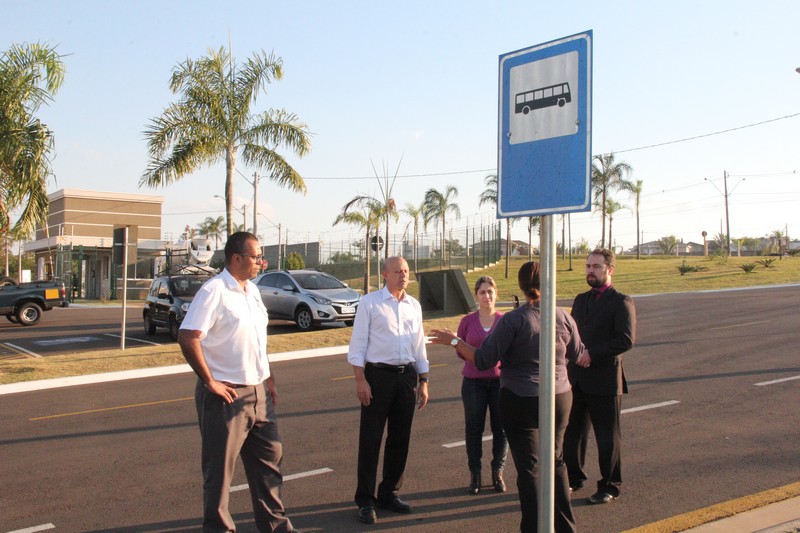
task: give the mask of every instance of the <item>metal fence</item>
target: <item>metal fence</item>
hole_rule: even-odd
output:
[[[287,268],[287,258],[292,254],[299,256],[306,268],[318,268],[339,278],[349,280],[360,279],[365,275],[367,255],[370,260],[370,273],[374,276],[379,273],[382,260],[388,256],[402,256],[407,260],[410,269],[414,272],[443,269],[459,269],[470,271],[486,267],[498,261],[505,254],[504,241],[501,237],[500,223],[456,226],[448,229],[443,245],[441,232],[431,231],[414,236],[407,232],[386,235],[385,230],[380,233],[380,240],[373,229],[368,240],[365,230],[359,237],[354,232],[347,238],[341,240],[327,239],[323,235],[318,241],[299,241],[263,246],[263,253],[271,268]],[[368,242],[379,243],[380,249],[376,246],[368,246]]]

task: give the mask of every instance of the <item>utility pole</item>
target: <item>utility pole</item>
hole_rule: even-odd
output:
[[[254,205],[253,216],[253,224],[252,233],[257,236],[258,235],[257,228],[258,201],[258,186],[259,178],[258,174],[254,172],[253,175],[253,201]]]
[[[729,220],[729,205],[728,198],[729,196],[727,184],[727,173],[728,172],[724,171],[724,193],[725,203],[726,225],[726,232],[728,257],[732,256],[731,255],[731,240]]]
[[[728,174],[725,170],[723,174],[724,186],[724,190],[721,191],[713,182],[707,178],[704,178],[705,181],[709,181],[724,197],[725,203],[726,237],[728,250],[726,251],[729,258],[731,255],[731,240],[729,218],[729,197],[733,190],[745,179],[743,178],[728,192]]]

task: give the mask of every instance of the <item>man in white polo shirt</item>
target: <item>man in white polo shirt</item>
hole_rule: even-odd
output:
[[[204,480],[204,508],[203,531],[235,531],[235,525],[228,508],[230,488],[237,456],[241,455],[250,488],[256,525],[261,532],[296,532],[286,515],[281,498],[282,475],[280,468],[282,457],[282,444],[278,433],[275,412],[277,393],[274,378],[271,374],[266,350],[268,315],[257,288],[250,280],[261,270],[263,261],[258,239],[249,232],[236,232],[228,238],[225,248],[225,270],[203,285],[196,295],[182,324],[178,339],[183,355],[198,377],[195,396],[202,441],[202,468]]]

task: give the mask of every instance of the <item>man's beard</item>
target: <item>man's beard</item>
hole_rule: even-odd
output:
[[[605,285],[605,281],[601,281],[601,280],[595,277],[591,278],[587,276],[586,280],[588,285],[591,287],[596,288],[603,287],[601,286]]]

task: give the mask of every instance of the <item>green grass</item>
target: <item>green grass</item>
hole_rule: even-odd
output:
[[[773,262],[771,268],[758,268],[748,275],[739,265],[757,262],[761,258],[755,257],[731,258],[726,260],[698,257],[657,257],[637,259],[633,257],[619,257],[613,278],[614,284],[618,290],[632,295],[707,290],[792,283],[800,283],[800,257],[791,257]],[[117,349],[52,356],[36,359],[30,358],[0,361],[0,384],[149,367],[179,364],[184,361],[176,343],[164,346],[133,347],[124,351]],[[276,353],[321,347],[344,345],[349,342],[351,328],[326,328],[312,331],[274,335],[269,338],[269,353]],[[498,301],[509,302],[515,294],[519,295],[515,274],[527,258],[511,258],[508,269],[509,275],[505,277],[505,260],[489,268],[465,274],[469,287],[482,275],[491,275],[498,285]],[[584,276],[585,257],[573,257],[571,272],[567,261],[559,258],[557,264],[556,298],[570,300],[587,289]],[[425,328],[446,326],[454,330],[457,326],[461,316],[445,317],[438,312],[425,315]],[[701,266],[707,269],[699,272],[689,272],[682,276],[678,268],[685,259],[687,264]],[[419,286],[411,282],[408,293],[418,297]],[[352,287],[360,287],[360,280],[347,280]]]

